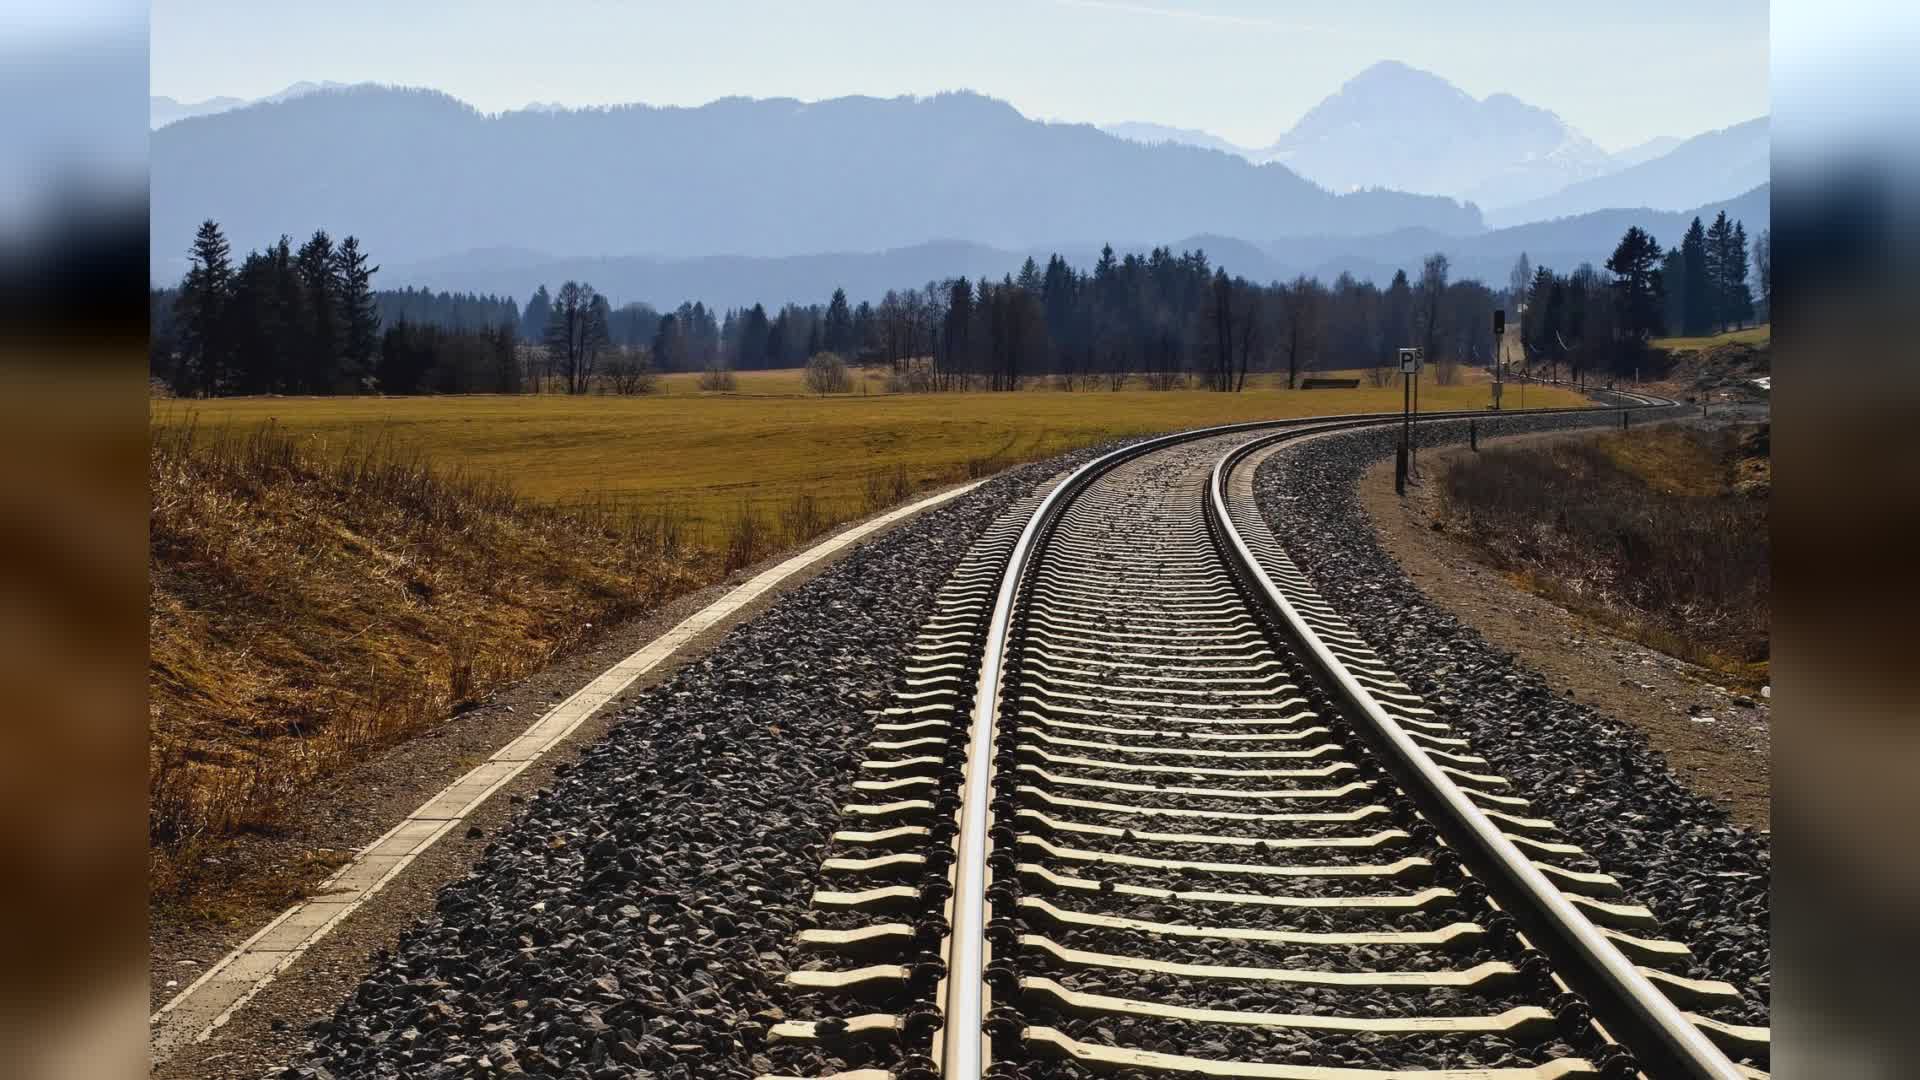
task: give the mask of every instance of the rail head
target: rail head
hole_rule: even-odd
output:
[[[1213,533],[1257,600],[1271,611],[1337,695],[1411,799],[1450,845],[1474,855],[1474,872],[1486,874],[1488,890],[1597,1009],[1610,1034],[1637,1055],[1647,1076],[1740,1080],[1745,1075],[1572,904],[1428,756],[1333,653],[1272,580],[1244,540],[1229,514],[1227,480],[1248,455],[1294,434],[1285,432],[1236,447],[1217,462],[1207,484],[1206,510]],[[1672,405],[1664,399],[1653,398],[1647,406]]]

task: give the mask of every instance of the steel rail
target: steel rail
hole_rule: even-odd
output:
[[[1361,730],[1429,821],[1450,845],[1470,856],[1466,861],[1476,874],[1484,876],[1490,892],[1552,960],[1557,970],[1594,1005],[1609,1033],[1635,1054],[1648,1076],[1738,1080],[1745,1075],[1574,906],[1427,755],[1332,652],[1276,585],[1242,538],[1229,513],[1226,484],[1235,467],[1251,453],[1300,433],[1287,432],[1251,441],[1222,456],[1209,478],[1206,505],[1209,522],[1231,562],[1242,572],[1257,600],[1277,616],[1317,671],[1338,691]]]
[[[1022,588],[1039,547],[1066,506],[1097,478],[1125,462],[1181,443],[1244,432],[1278,428],[1290,436],[1401,421],[1401,412],[1244,422],[1173,433],[1123,447],[1084,464],[1051,491],[1033,512],[1009,555],[985,633],[962,773],[946,945],[943,951],[946,968],[936,993],[943,1017],[932,1048],[944,1080],[979,1080],[989,1063],[984,1022],[992,1001],[983,979],[988,960],[985,932],[991,915],[986,898],[988,837],[992,828],[993,748],[997,734],[1000,691],[1010,631]],[[1614,395],[1640,402],[1629,406],[1604,405],[1496,412],[1477,410],[1421,414],[1418,421],[1612,411],[1673,404],[1665,399],[1614,391]]]

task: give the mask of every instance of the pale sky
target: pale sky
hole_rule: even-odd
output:
[[[1501,90],[1553,111],[1611,151],[1660,135],[1693,135],[1769,112],[1767,0],[1625,0],[1575,5],[1526,0],[948,0],[737,0],[326,0],[152,0],[152,91],[190,102],[220,95],[259,98],[300,80],[368,81],[437,88],[490,112],[534,103],[698,105],[723,96],[825,98],[851,94],[890,96],[969,88],[1006,100],[1032,118],[1085,122],[1145,121],[1208,130],[1247,146],[1269,144],[1319,100],[1371,63],[1390,58],[1438,73],[1478,98]]]

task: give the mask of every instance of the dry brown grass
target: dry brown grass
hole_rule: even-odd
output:
[[[157,898],[189,895],[222,862],[206,858],[237,833],[280,831],[300,791],[314,780],[443,718],[595,636],[597,629],[653,607],[716,576],[715,556],[689,546],[680,516],[591,506],[557,507],[524,499],[497,480],[436,470],[428,460],[373,439],[331,451],[273,425],[209,435],[178,423],[153,428],[150,456],[150,884]]]
[[[1595,619],[1624,636],[1713,670],[1744,687],[1756,688],[1768,681],[1770,598],[1768,507],[1764,491],[1740,482],[1758,441],[1733,430],[1704,431],[1670,425],[1532,447],[1503,448],[1465,458],[1447,472],[1444,490],[1448,526],[1469,539],[1517,584]]]

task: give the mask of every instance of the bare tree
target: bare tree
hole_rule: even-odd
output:
[[[557,367],[570,395],[587,392],[601,357],[609,342],[609,313],[607,301],[588,284],[568,280],[553,297],[545,338],[551,366]]]
[[[1253,353],[1265,347],[1261,329],[1265,315],[1261,289],[1242,282],[1236,287],[1241,296],[1241,320],[1238,329],[1238,347],[1239,357],[1237,375],[1233,389],[1237,392],[1243,392]]]
[[[1302,275],[1284,289],[1283,300],[1286,325],[1282,345],[1287,355],[1287,389],[1294,389],[1299,371],[1305,366],[1310,366],[1319,344],[1322,287],[1317,280]]]
[[[1509,282],[1508,303],[1514,310],[1510,313],[1516,317],[1531,284],[1533,273],[1529,258],[1523,250],[1510,272]]]
[[[1443,306],[1448,284],[1449,262],[1445,254],[1437,252],[1425,258],[1419,282],[1415,288],[1414,321],[1427,362],[1437,362],[1440,357],[1441,329]]]

